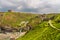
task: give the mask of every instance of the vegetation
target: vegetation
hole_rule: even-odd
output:
[[[23,21],[29,21],[28,25],[32,26],[33,29],[28,32],[22,37],[21,37],[16,40],[60,40],[60,31],[53,28],[48,24],[48,21],[51,20],[53,25],[57,28],[60,29],[60,14],[36,14],[26,13],[12,12],[4,12],[6,13],[1,13],[0,16],[2,14],[4,16],[1,16],[0,21],[0,25],[5,26],[10,25],[8,26],[15,27],[19,27],[19,24]],[[44,19],[48,19],[49,20],[44,20]],[[53,15],[54,17],[55,18],[52,17]],[[49,18],[54,18],[52,19]],[[42,15],[43,15],[43,16],[42,17]],[[42,19],[43,19],[43,20],[42,21]]]
[[[1,18],[1,23],[0,21],[1,25],[7,26],[18,27],[18,25],[19,25],[21,21],[25,21],[28,20],[33,17],[37,15],[35,14],[28,14],[15,12],[6,12],[1,14],[3,15]]]
[[[48,24],[48,21],[41,21],[41,23],[37,24],[37,22],[33,30],[30,30],[27,34],[22,37],[21,37],[16,40],[26,40],[24,39],[29,40],[60,40],[60,31],[53,28]],[[59,19],[60,14],[58,15],[59,14],[54,15],[56,14],[48,14],[44,16],[47,16],[47,18],[51,18],[49,17],[55,16],[52,20],[52,24],[56,27],[60,29],[60,22],[55,22],[58,21],[60,19],[60,17]],[[36,20],[35,20],[36,22],[39,18]],[[36,18],[35,17],[35,19],[36,19]],[[40,18],[40,20],[41,20],[41,19]],[[49,20],[50,20],[51,19],[49,19]]]

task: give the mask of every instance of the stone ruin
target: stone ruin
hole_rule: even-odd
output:
[[[12,10],[8,10],[8,12],[15,12]]]

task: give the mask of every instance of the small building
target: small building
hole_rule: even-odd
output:
[[[15,12],[12,10],[8,10],[8,12]]]

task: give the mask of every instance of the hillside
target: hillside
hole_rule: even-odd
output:
[[[37,26],[33,29],[35,30],[30,30],[30,32],[29,32],[25,35],[23,37],[16,39],[19,40],[26,40],[24,39],[29,40],[60,40],[60,31],[57,30],[48,25],[47,22],[41,22],[43,23],[39,24],[39,26]]]
[[[1,25],[6,26],[18,27],[21,21],[27,21],[31,18],[35,17],[37,15],[35,14],[29,14],[31,13],[28,14],[16,12],[7,12],[3,13],[0,13],[0,20],[1,18],[0,23]]]
[[[34,29],[29,31],[26,35],[24,35],[24,36],[17,39],[17,40],[60,40],[60,30],[57,30],[57,29],[60,29],[60,26],[59,25],[60,25],[60,20],[59,19],[60,19],[60,17],[59,18],[60,14],[56,14],[55,17],[51,20],[52,21],[52,25],[54,25],[54,27],[53,27],[49,24],[49,21],[47,21],[45,20],[35,26]],[[48,18],[55,14],[47,14],[46,16],[48,16]],[[55,28],[54,28],[55,27]]]
[[[30,26],[32,29],[28,31],[27,29],[27,33],[23,36],[18,38],[17,40],[60,40],[60,30],[57,30],[57,29],[60,29],[60,14],[31,14],[31,13],[20,13],[20,12],[4,12],[4,13],[0,13],[0,28],[1,26],[6,27],[7,26],[7,27],[13,27],[16,28],[16,27],[19,28],[19,27],[23,27],[24,28],[24,27],[27,27]],[[23,27],[24,24],[23,25],[19,25],[24,22],[28,21],[28,24],[26,26]],[[54,27],[51,26],[52,24]],[[51,20],[50,22],[49,20]],[[27,26],[28,25],[28,26]],[[25,30],[24,31],[25,31]]]

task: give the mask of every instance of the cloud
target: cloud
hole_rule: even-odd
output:
[[[19,9],[19,10],[23,8],[23,6],[18,6],[17,9]]]
[[[37,8],[38,7],[40,3],[43,3],[39,0],[28,0],[26,1],[28,6],[28,7]]]
[[[13,6],[14,6],[14,3],[10,2],[6,0],[0,0],[0,5],[4,7]]]
[[[42,13],[47,13],[56,12],[60,12],[60,0],[0,0],[0,10],[2,11],[6,11],[10,9],[12,9],[16,11],[23,12],[29,12]],[[2,8],[1,9],[1,7],[2,7]]]
[[[1,9],[2,9],[1,5],[0,8]]]

